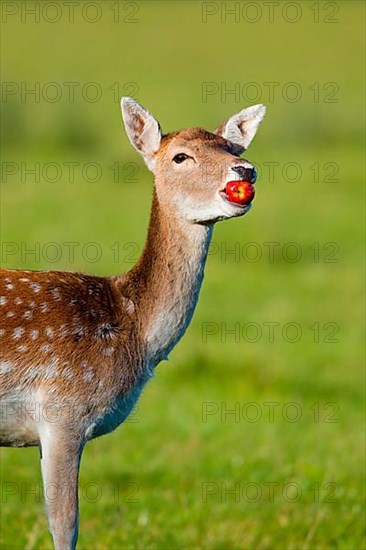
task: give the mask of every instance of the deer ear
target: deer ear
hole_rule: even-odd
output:
[[[121,104],[122,114],[127,135],[131,143],[137,151],[141,154],[150,170],[154,171],[156,159],[156,154],[159,149],[161,140],[161,134],[160,127],[157,121],[149,112],[133,99],[129,97],[122,97]]]
[[[261,104],[255,105],[245,109],[234,115],[229,119],[223,123],[215,131],[216,134],[220,135],[224,138],[241,147],[247,149],[254,137],[257,131],[259,125],[265,115],[266,109],[264,105]]]

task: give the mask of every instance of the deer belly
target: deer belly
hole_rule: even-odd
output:
[[[2,397],[0,405],[0,446],[7,446],[18,447],[29,446],[37,446],[39,442],[38,428],[40,409],[34,401],[17,392],[13,392]]]
[[[140,384],[126,394],[117,398],[111,407],[106,408],[98,414],[97,418],[93,420],[93,422],[87,429],[85,435],[86,439],[92,439],[113,431],[117,427],[129,416],[140,396],[144,384]]]

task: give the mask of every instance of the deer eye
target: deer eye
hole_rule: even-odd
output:
[[[178,154],[173,157],[173,161],[178,164],[182,163],[183,162],[189,158],[189,156],[183,153],[179,153],[181,154]]]

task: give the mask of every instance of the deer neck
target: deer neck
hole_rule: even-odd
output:
[[[147,241],[140,260],[128,275],[129,293],[137,307],[142,335],[149,360],[155,365],[161,360],[166,359],[168,354],[183,335],[192,317],[201,287],[208,250],[212,234],[212,226],[193,224],[178,219],[170,209],[164,208],[154,191]]]

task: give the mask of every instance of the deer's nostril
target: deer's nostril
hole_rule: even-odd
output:
[[[237,166],[232,167],[232,170],[236,172],[243,180],[248,181],[252,183],[254,183],[256,180],[257,175],[255,169],[249,168],[244,167],[246,166],[239,165]]]

